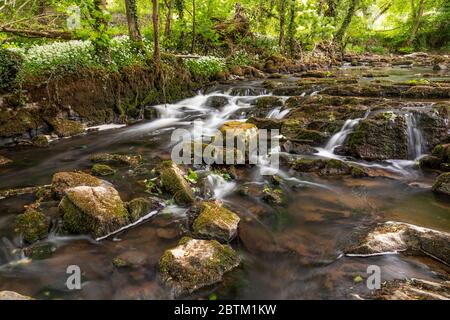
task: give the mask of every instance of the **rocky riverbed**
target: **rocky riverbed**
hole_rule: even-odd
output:
[[[0,151],[0,298],[19,297],[14,292],[37,299],[121,299],[201,298],[338,299],[449,299],[450,181],[450,145],[448,122],[450,102],[450,80],[445,61],[439,66],[426,56],[415,55],[396,59],[349,57],[343,66],[322,70],[285,69],[274,63],[266,67],[266,79],[225,81],[205,90],[194,97],[172,104],[146,107],[147,120],[126,127],[87,133],[34,147],[18,147]],[[265,176],[266,165],[177,166],[171,160],[171,134],[176,127],[192,130],[194,120],[202,121],[205,136],[216,129],[241,128],[251,136],[257,129],[278,129],[282,136],[279,149],[271,149],[280,156],[281,170],[274,176]],[[82,290],[69,290],[66,285],[68,265],[78,265],[82,271]],[[378,266],[381,271],[382,290],[371,289],[366,284],[368,266]]]

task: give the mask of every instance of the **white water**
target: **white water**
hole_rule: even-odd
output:
[[[281,107],[277,107],[272,110],[271,110],[267,116],[267,118],[272,119],[283,119],[290,111],[289,109],[281,110]]]
[[[214,198],[220,200],[221,200],[228,195],[233,192],[236,187],[236,183],[231,181],[226,181],[221,175],[215,174],[210,174],[207,178],[208,183],[213,191],[214,193]]]
[[[410,159],[414,160],[419,158],[424,155],[425,151],[424,144],[424,139],[420,130],[417,126],[416,116],[412,113],[405,114],[405,118],[407,126],[408,147],[408,151]]]
[[[351,119],[346,120],[346,121],[340,131],[334,135],[330,139],[325,147],[325,150],[329,151],[333,154],[335,149],[343,144],[347,138],[349,134],[353,132],[354,128],[360,123],[360,121],[367,118],[370,112],[370,108],[366,112],[365,116],[363,118]]]

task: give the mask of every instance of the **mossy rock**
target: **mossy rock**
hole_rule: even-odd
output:
[[[26,247],[23,251],[26,257],[28,257],[34,260],[42,260],[50,258],[56,250],[56,246],[54,244],[50,243],[39,243]]]
[[[49,219],[40,211],[37,209],[29,207],[24,213],[17,216],[15,222],[15,232],[21,235],[26,243],[33,243],[39,240],[46,238],[48,234],[50,223]]]
[[[295,170],[301,172],[305,172],[316,173],[321,176],[344,176],[349,175],[353,177],[365,177],[369,174],[362,168],[358,166],[354,165],[348,164],[340,160],[334,159],[306,159],[302,158],[295,161],[291,163],[291,167]]]
[[[434,184],[432,189],[434,193],[442,194],[448,196],[450,196],[450,171],[439,176]]]
[[[42,148],[48,147],[50,143],[48,137],[45,135],[38,135],[32,138],[32,142],[33,146],[37,147]]]
[[[419,161],[420,168],[425,169],[440,169],[442,161],[442,159],[438,157],[434,156],[429,156],[429,155],[421,158]]]
[[[58,197],[62,197],[67,189],[80,186],[87,186],[94,187],[102,185],[102,180],[88,174],[81,172],[60,172],[53,175],[52,181],[52,190],[54,194]]]
[[[205,104],[205,106],[212,108],[217,109],[223,108],[225,106],[229,103],[228,98],[224,96],[213,96],[208,98]]]
[[[302,141],[306,144],[317,146],[324,144],[328,140],[329,136],[328,134],[319,131],[306,129],[301,126],[303,125],[299,122],[290,120],[283,123],[281,130],[281,134],[290,140]]]
[[[183,173],[179,167],[171,161],[164,161],[160,168],[160,174],[161,184],[164,190],[174,197],[175,201],[179,204],[191,204],[194,200],[194,195],[192,189],[184,177]]]
[[[117,172],[109,166],[108,165],[100,164],[96,164],[92,167],[91,171],[93,175],[98,176],[108,176],[113,175]]]
[[[136,199],[131,200],[127,205],[131,222],[134,222],[145,216],[155,210],[156,210],[161,207],[160,203],[153,199],[140,198],[136,198]]]
[[[285,206],[287,203],[287,199],[282,189],[278,188],[274,188],[274,189],[267,187],[266,186],[263,190],[263,200],[267,203],[274,206]]]
[[[65,195],[60,204],[59,209],[62,215],[64,227],[68,232],[75,234],[89,234],[96,238],[104,236],[116,230],[129,224],[128,212],[117,191],[111,187],[95,187],[81,186],[66,190]]]
[[[230,246],[221,244],[214,240],[199,240],[185,237],[179,242],[178,246],[165,252],[160,260],[159,266],[163,281],[171,288],[174,295],[178,296],[191,293],[199,289],[216,283],[221,281],[224,274],[237,267],[240,263],[240,258]]]
[[[142,160],[141,156],[125,155],[117,154],[101,153],[91,155],[90,160],[95,163],[111,165],[115,165],[122,166],[120,165],[130,166],[134,167],[139,165]]]
[[[50,122],[56,134],[60,137],[68,137],[83,133],[85,128],[84,127],[81,123],[76,121],[63,119],[54,119],[50,121]]]
[[[236,237],[240,220],[239,216],[221,205],[221,203],[212,201],[203,201],[200,206],[200,213],[194,222],[192,227],[195,234],[201,237],[227,242],[231,241],[232,239]]]

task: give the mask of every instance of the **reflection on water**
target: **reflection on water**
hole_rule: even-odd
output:
[[[394,172],[380,178],[322,178],[292,174],[287,167],[282,167],[280,187],[288,199],[288,207],[272,207],[261,200],[264,187],[271,184],[270,177],[261,176],[259,167],[247,167],[239,170],[234,181],[227,181],[219,174],[210,174],[207,179],[213,197],[222,200],[241,216],[240,237],[232,243],[244,260],[239,269],[226,275],[222,283],[193,294],[190,298],[205,297],[214,292],[221,298],[244,299],[331,299],[356,298],[368,293],[364,283],[355,284],[353,279],[359,274],[365,279],[367,266],[375,264],[381,267],[383,281],[413,277],[428,279],[435,277],[424,258],[410,258],[398,255],[364,258],[342,257],[343,249],[351,242],[353,233],[376,221],[397,220],[450,232],[450,203],[435,197],[424,185],[429,185],[432,177],[416,174],[411,161],[396,160],[382,163],[357,163],[372,168]],[[43,299],[63,298],[78,299],[158,299],[171,297],[158,277],[158,260],[165,250],[175,245],[187,228],[187,208],[169,205],[146,221],[109,238],[98,242],[86,237],[66,237],[54,234],[38,245],[53,250],[50,254],[26,260],[13,229],[14,216],[22,211],[23,206],[34,201],[32,194],[0,200],[0,290],[12,290]],[[147,163],[137,172],[122,167],[110,180],[117,188],[125,202],[145,194],[145,189],[139,181],[147,178],[149,170],[170,156],[170,134],[177,127],[191,128],[192,120],[203,119],[205,135],[227,120],[239,117],[253,107],[255,95],[270,95],[266,90],[252,84],[237,86],[199,95],[176,104],[155,107],[162,118],[128,127],[94,133],[61,141],[46,149],[15,149],[4,154],[15,161],[13,165],[0,171],[0,188],[49,184],[54,172],[90,168],[89,156],[98,152],[141,154]],[[69,291],[65,286],[67,265],[79,265],[83,273],[82,291]],[[319,149],[318,157],[344,158],[333,154],[334,147],[343,143],[343,137],[354,127],[355,121],[350,119],[327,148]],[[402,80],[413,77],[418,70],[406,71],[402,69],[394,72],[389,78]],[[219,109],[207,107],[208,99],[215,96],[224,98],[227,102]],[[125,257],[132,265],[127,268],[118,268],[113,265],[115,257]],[[277,120],[288,113],[280,107],[271,111],[269,115]],[[49,213],[56,223],[57,212]],[[244,185],[249,192],[239,192]]]

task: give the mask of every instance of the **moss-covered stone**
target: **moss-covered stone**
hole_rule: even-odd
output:
[[[434,193],[442,194],[448,196],[450,196],[450,171],[439,176],[434,184],[432,189]]]
[[[349,175],[355,177],[363,177],[367,176],[367,172],[362,168],[356,165],[348,164],[342,161],[335,159],[306,159],[302,158],[295,161],[291,163],[291,167],[295,170],[301,172],[309,172],[316,173],[321,176],[342,176]]]
[[[131,200],[127,205],[131,222],[135,222],[136,221],[155,210],[156,210],[161,207],[160,203],[153,199],[140,198],[136,198],[136,199]]]
[[[328,140],[329,136],[328,134],[319,131],[306,129],[302,127],[302,123],[298,121],[294,121],[290,120],[284,122],[281,128],[281,134],[290,140],[302,141],[305,144],[313,145],[314,146],[318,146],[324,144]]]
[[[24,213],[17,216],[15,222],[15,232],[22,236],[24,240],[28,243],[33,243],[37,241],[45,238],[48,234],[50,222],[48,218],[39,210],[31,207],[29,207]]]
[[[61,137],[68,137],[76,135],[84,132],[84,126],[79,122],[71,120],[61,119],[54,119],[50,121],[50,122],[56,134]]]
[[[266,186],[263,190],[263,200],[269,204],[275,206],[283,206],[287,204],[287,199],[282,189],[278,188],[274,188],[274,189],[271,188]]]
[[[94,164],[92,167],[91,171],[93,175],[100,176],[105,176],[114,175],[116,171],[109,166],[108,165],[100,164]]]
[[[32,138],[32,142],[33,146],[37,147],[42,148],[48,147],[50,143],[48,137],[45,135],[38,135]]]
[[[230,121],[223,124],[221,128],[219,129],[223,136],[224,143],[226,143],[227,134],[235,137],[240,137],[247,147],[250,139],[257,136],[258,132],[256,125],[248,122]]]
[[[190,293],[203,287],[208,286],[221,281],[224,274],[238,266],[241,261],[235,251],[227,245],[223,245],[214,240],[198,240],[185,237],[181,240],[178,246],[165,252],[161,258],[159,266],[163,281],[171,288],[175,296]]]
[[[38,243],[33,245],[26,247],[23,251],[26,257],[28,257],[34,260],[41,260],[50,258],[55,251],[56,251],[56,247],[54,244],[50,243]]]
[[[208,201],[203,201],[200,206],[200,213],[192,225],[193,231],[198,236],[221,241],[228,242],[232,240],[237,234],[238,226],[240,219],[238,215],[222,206],[222,204],[218,202]]]
[[[95,237],[102,237],[128,224],[129,224],[128,212],[117,191],[111,187],[95,187],[81,186],[66,190],[66,193],[59,206],[62,216],[64,228],[70,232],[76,234],[89,234]]]
[[[58,197],[62,197],[67,189],[80,186],[87,186],[94,187],[102,185],[102,180],[88,174],[81,172],[60,172],[53,175],[52,181],[52,190],[54,194]]]
[[[194,202],[194,195],[192,189],[184,177],[183,173],[179,167],[171,161],[166,161],[161,164],[160,170],[160,174],[161,184],[164,190],[173,196],[176,202],[180,204],[188,204]]]
[[[95,163],[111,165],[122,165],[135,167],[135,166],[139,165],[142,160],[141,156],[124,155],[118,154],[99,153],[91,156],[91,161]]]

